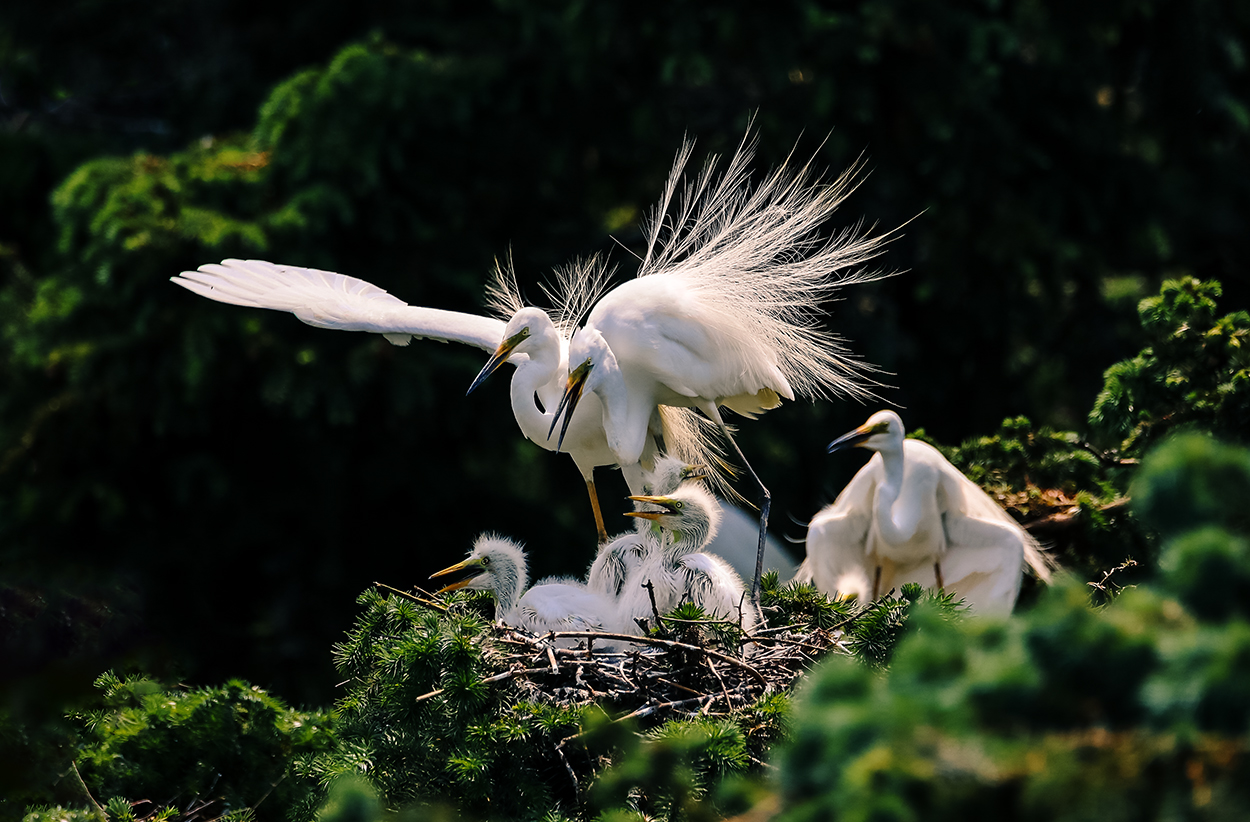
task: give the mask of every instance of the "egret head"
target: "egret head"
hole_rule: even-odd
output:
[[[534,344],[531,340],[541,337],[554,327],[550,318],[543,310],[533,307],[525,307],[516,312],[506,325],[502,340],[488,361],[472,383],[466,394],[470,394],[515,353],[526,353]]]
[[[633,501],[652,506],[651,510],[628,512],[627,516],[651,520],[658,528],[671,533],[675,537],[675,542],[687,551],[698,551],[714,537],[719,527],[721,516],[720,506],[711,494],[698,485],[686,485],[668,495],[644,495],[628,497]]]
[[[548,437],[554,432],[556,426],[563,416],[560,439],[557,444],[557,451],[561,446],[576,407],[584,393],[597,391],[604,378],[606,364],[615,362],[605,340],[597,330],[579,330],[574,336],[570,344],[568,354],[569,369],[566,390],[554,415]]]
[[[884,410],[875,413],[862,425],[831,442],[826,450],[830,453],[852,447],[861,447],[876,451],[890,450],[901,446],[905,431],[901,418],[894,411]]]
[[[645,493],[661,496],[671,494],[687,482],[704,480],[708,478],[706,466],[687,463],[680,459],[669,455],[662,455],[655,460],[654,468],[647,476],[644,483]]]
[[[462,574],[461,578],[441,588],[437,594],[461,589],[488,590],[495,592],[498,611],[505,612],[519,596],[527,581],[527,566],[523,550],[519,545],[508,539],[491,534],[484,534],[478,537],[471,552],[465,560],[431,575],[431,579],[457,573]]]

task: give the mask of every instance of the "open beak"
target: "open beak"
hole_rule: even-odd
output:
[[[516,346],[530,335],[527,328],[502,341],[466,392],[466,396],[470,394],[507,360]]]
[[[632,501],[644,503],[660,507],[662,511],[638,511],[626,512],[626,516],[641,518],[657,521],[663,516],[675,514],[676,510],[675,501],[668,497],[639,495],[627,497]]]
[[[706,466],[702,465],[687,465],[684,477],[684,481],[704,481],[709,479],[709,475]]]
[[[593,366],[592,361],[588,359],[569,373],[566,390],[556,411],[548,435],[548,440],[563,415],[564,420],[561,430],[561,434],[557,444],[557,453],[560,449],[570,421],[583,393],[584,386]]]
[[[476,558],[471,558],[429,575],[431,579],[459,572],[465,572],[466,576],[458,581],[451,583],[434,593],[441,593],[453,591],[464,588],[475,578],[486,571],[480,560]]]
[[[867,425],[863,425],[839,437],[829,444],[827,448],[827,453],[832,453],[861,445],[865,441],[875,433],[874,428]]]

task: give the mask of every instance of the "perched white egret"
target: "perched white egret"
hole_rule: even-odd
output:
[[[659,548],[659,539],[645,519],[637,519],[635,530],[623,533],[600,547],[587,575],[586,584],[591,591],[619,598],[626,580],[648,553]],[[676,457],[662,455],[655,460],[654,469],[645,475],[642,485],[644,494],[669,495],[685,483],[705,479],[706,472],[703,466],[689,464]]]
[[[943,589],[964,599],[976,613],[1008,615],[1017,599],[1025,564],[1044,582],[1051,579],[1053,565],[1036,540],[975,484],[926,442],[905,438],[903,423],[896,413],[887,410],[874,413],[867,422],[829,444],[829,453],[849,447],[862,447],[876,452],[836,499],[811,520],[807,538],[807,556],[795,577],[824,591],[868,600],[908,581]]]
[[[698,483],[688,483],[668,495],[638,495],[630,498],[654,507],[650,510],[630,512],[629,516],[650,520],[658,531],[658,549],[648,552],[624,585],[618,604],[621,630],[637,632],[636,619],[652,616],[651,595],[659,612],[666,613],[687,600],[700,607],[710,616],[737,622],[740,614],[743,629],[749,633],[759,621],[756,605],[747,599],[745,586],[735,571],[721,557],[702,551],[715,535],[720,519],[720,509],[715,498]],[[650,592],[643,586],[651,584]]]
[[[503,331],[503,338],[468,390],[472,392],[505,362],[521,354],[511,384],[511,402],[518,425],[528,439],[549,450],[557,448],[548,435],[566,378],[568,341],[545,311],[532,307],[523,307],[516,310]],[[632,492],[645,490],[644,472],[654,466],[660,442],[692,458],[711,453],[711,445],[696,416],[687,409],[659,408],[649,422],[648,434],[638,462],[621,465],[623,475]],[[595,466],[617,465],[617,457],[608,446],[602,423],[602,413],[597,401],[584,413],[578,414],[568,427],[567,444],[561,448],[571,456],[586,483],[601,545],[608,540],[593,476]]]
[[[492,534],[482,534],[475,542],[472,550],[465,560],[431,575],[431,579],[455,573],[467,573],[466,577],[441,588],[439,593],[465,588],[492,591],[496,600],[496,621],[535,634],[541,634],[551,631],[601,631],[616,623],[616,602],[610,598],[589,591],[584,585],[571,580],[545,581],[526,590],[527,562],[522,548],[511,540]]]
[[[863,381],[868,368],[848,355],[838,338],[815,325],[819,306],[839,287],[879,276],[857,268],[880,252],[885,237],[870,237],[853,228],[823,242],[816,235],[822,223],[856,185],[858,166],[828,185],[812,179],[807,169],[779,168],[752,190],[746,172],[754,148],[745,139],[723,175],[717,178],[714,159],[673,203],[690,147],[683,148],[650,226],[648,247],[637,278],[621,284],[600,298],[570,343],[568,384],[557,413],[567,426],[585,394],[599,397],[607,442],[621,466],[639,461],[647,440],[648,423],[658,406],[698,407],[716,425],[761,491],[760,520],[752,600],[757,606],[770,503],[770,494],[735,442],[719,411],[722,406],[750,418],[796,396],[869,395]]]
[[[491,317],[409,305],[377,286],[344,274],[262,261],[229,259],[171,278],[174,283],[218,302],[293,312],[303,322],[321,328],[378,333],[397,345],[407,345],[413,337],[464,343],[493,353],[490,361],[470,390],[506,360],[516,365],[511,388],[511,402],[516,422],[525,436],[548,451],[556,448],[548,438],[551,420],[566,383],[568,337],[543,309],[523,307],[512,272],[499,269],[488,291],[494,309],[513,314],[508,322]],[[593,467],[616,464],[616,457],[606,444],[600,408],[590,407],[578,412],[569,425],[568,451],[587,485],[601,542],[607,539],[593,479]],[[711,454],[711,445],[696,413],[686,409],[661,409],[640,462],[649,466],[656,436],[662,437],[669,448],[696,462]],[[603,266],[593,259],[559,272],[561,287],[550,295],[559,303],[557,319],[566,326],[572,321],[562,319],[583,309],[582,303],[600,293],[607,274]],[[642,492],[641,468],[636,462],[623,469],[632,493]]]

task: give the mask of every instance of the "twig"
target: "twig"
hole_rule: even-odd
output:
[[[708,666],[716,678],[720,685],[727,704],[729,703],[730,699],[728,691],[725,685],[724,681],[719,672],[715,669],[713,661],[708,657],[704,657],[705,660]]]
[[[563,750],[563,745],[565,740],[563,740],[555,746],[556,752],[560,759],[573,785],[575,800],[576,804],[580,806],[581,802],[580,790],[576,775],[566,757]]]
[[[1140,464],[1140,460],[1133,458],[1124,458],[1115,456],[1113,452],[1096,449],[1092,444],[1082,440],[1077,443],[1078,446],[1092,454],[1103,464],[1115,467],[1124,466],[1134,466]]]
[[[690,705],[702,703],[705,699],[710,701],[715,698],[709,695],[702,695],[682,700],[674,700],[663,703],[650,703],[616,719],[614,722],[623,721],[630,718],[644,718],[662,709],[673,709],[682,708]]]
[[[653,584],[649,580],[641,586],[647,590],[654,617],[656,621],[656,625],[660,625],[661,616],[656,603]]]
[[[707,694],[664,678],[657,675],[655,678],[658,682],[683,691],[701,696],[707,696]]]
[[[794,623],[789,625],[776,627],[764,628],[757,630],[751,635],[757,637],[773,633],[777,633],[788,630],[792,630],[798,628],[806,628],[810,627],[810,623]]]
[[[1055,531],[1065,529],[1073,525],[1082,510],[1081,506],[1075,505],[1066,509],[1022,524],[1026,531]],[[1098,510],[1103,513],[1113,512],[1128,506],[1131,500],[1127,497],[1119,497],[1111,502],[1098,506]]]
[[[448,610],[447,606],[433,600],[423,598],[380,582],[375,581],[373,584],[377,587],[382,588],[404,597],[433,610],[436,610],[444,613]]]
[[[76,779],[77,783],[90,802],[90,803],[103,822],[107,822],[109,818],[104,808],[98,802],[91,793],[77,768],[76,761],[71,760],[71,768]]]
[[[604,639],[612,639],[703,653],[744,669],[750,673],[764,688],[768,687],[767,681],[758,670],[745,662],[709,649],[676,641],[649,637],[644,637],[606,632],[583,632],[554,632],[550,635],[556,638],[586,638],[590,636],[595,636]]]
[[[478,684],[487,684],[528,674],[545,673],[551,672],[547,667],[537,668],[515,669],[481,679]],[[413,700],[418,703],[443,693],[446,691],[446,688],[440,688],[418,696]]]
[[[286,777],[290,771],[286,771],[281,774],[278,779],[273,782],[262,796],[250,807],[253,812],[270,794]]]
[[[795,640],[779,637],[772,637],[753,635],[747,635],[742,638],[741,644],[764,643],[789,645],[806,649],[822,653],[828,651],[828,648],[822,648]]]

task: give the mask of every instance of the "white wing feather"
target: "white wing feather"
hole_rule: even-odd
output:
[[[384,290],[360,279],[333,272],[256,260],[227,259],[220,264],[205,264],[196,271],[185,271],[171,281],[199,295],[224,303],[291,312],[304,323],[321,328],[384,334],[394,344],[406,345],[412,337],[462,343],[493,352],[502,338],[505,326],[503,320],[477,315],[408,305]]]

